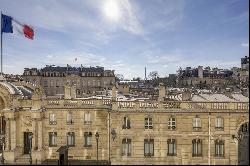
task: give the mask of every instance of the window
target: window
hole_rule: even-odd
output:
[[[195,139],[193,140],[192,141],[192,155],[195,156],[202,156],[202,141],[199,139]]]
[[[241,125],[240,131],[244,133],[248,132],[249,126],[248,124],[250,123],[245,123]]]
[[[219,130],[223,130],[224,128],[224,119],[223,118],[219,116],[220,117],[216,117],[215,128],[215,129]]]
[[[167,141],[168,147],[168,151],[167,155],[170,156],[175,156],[176,154],[176,140],[174,139],[168,139]]]
[[[57,146],[57,141],[56,143],[57,136],[57,132],[49,132],[49,147],[53,147]]]
[[[131,139],[128,139],[126,138],[122,140],[122,156],[131,156]]]
[[[67,124],[73,124],[72,113],[71,112],[67,114],[67,119],[66,117]]]
[[[59,82],[60,81],[56,80],[56,87],[59,87]]]
[[[90,132],[84,132],[84,141],[85,139],[84,146],[87,147],[92,147],[92,133]]]
[[[88,112],[84,114],[84,124],[89,125],[87,124],[91,124],[91,114]]]
[[[54,114],[49,114],[49,121],[50,125],[54,125],[57,124],[56,118],[56,114],[52,113]]]
[[[76,92],[77,95],[80,95],[81,94],[79,89],[77,89]]]
[[[53,87],[54,85],[53,80],[51,80],[50,83],[50,87]]]
[[[97,85],[99,88],[101,85],[101,84],[100,80],[98,80]]]
[[[154,156],[154,139],[144,139],[144,156],[148,156],[149,157]]]
[[[173,130],[177,129],[176,128],[176,121],[175,117],[170,117],[168,121],[168,129]]]
[[[127,116],[125,117],[124,118],[124,122],[122,128],[123,129],[130,129],[130,120]]]
[[[218,157],[224,157],[224,141],[222,140],[217,140],[219,139],[215,140],[215,156]]]
[[[199,116],[197,114],[196,116],[193,120],[193,129],[196,130],[200,130],[201,128],[201,120]]]
[[[75,133],[73,132],[68,132],[67,135],[67,145],[70,146],[75,146]]]
[[[153,129],[152,118],[153,117],[149,117],[145,118],[145,129]]]
[[[48,81],[44,81],[44,87],[48,87]]]

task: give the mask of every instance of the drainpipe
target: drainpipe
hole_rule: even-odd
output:
[[[109,165],[111,165],[111,157],[110,156],[111,156],[110,152],[111,154],[110,140],[110,117],[111,109],[108,110],[109,126],[108,128],[109,132],[108,135],[109,141]]]
[[[208,148],[208,165],[210,165],[211,160],[210,162],[211,158],[211,113],[209,113],[208,117],[208,121],[209,133]]]

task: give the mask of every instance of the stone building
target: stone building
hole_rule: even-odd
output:
[[[77,68],[67,65],[67,67],[53,66],[48,66],[41,69],[33,68],[25,68],[23,75],[23,80],[28,82],[42,86],[47,96],[59,96],[64,94],[64,85],[67,83],[76,86],[76,95],[79,97],[96,92],[96,91],[100,91],[104,89],[111,89],[115,83],[115,79],[114,70],[104,70],[104,68],[99,66],[95,67],[91,67],[87,68],[82,66]]]
[[[216,98],[219,96],[204,96],[194,95],[184,91],[180,101],[168,100],[169,96],[165,92],[165,88],[161,84],[158,100],[130,101],[121,101],[117,100],[115,87],[112,88],[112,100],[75,98],[75,94],[70,93],[69,89],[64,91],[66,98],[52,98],[44,96],[43,90],[40,86],[33,87],[29,84],[21,84],[17,85],[7,82],[0,82],[1,147],[2,152],[2,156],[7,164],[28,164],[30,159],[35,163],[47,163],[52,162],[57,163],[59,156],[57,150],[63,147],[68,147],[68,158],[69,164],[92,161],[109,161],[113,164],[129,164],[133,165],[140,164],[194,164],[227,164],[232,165],[250,163],[248,158],[249,152],[248,146],[249,140],[249,102],[240,95],[231,95],[231,100],[225,100],[211,101],[211,98]]]

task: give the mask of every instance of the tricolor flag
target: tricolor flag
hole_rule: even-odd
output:
[[[2,14],[1,17],[2,28],[1,29],[1,33],[11,33],[20,34],[28,38],[33,40],[34,34],[34,33],[33,29],[29,26],[25,24],[22,24],[12,18],[12,17]]]

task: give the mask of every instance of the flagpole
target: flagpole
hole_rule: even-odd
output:
[[[3,25],[2,20],[3,22],[2,17],[2,10],[1,12],[1,76],[3,76],[3,60],[2,51],[3,53],[2,48],[2,40],[3,42],[2,37],[2,23]]]

